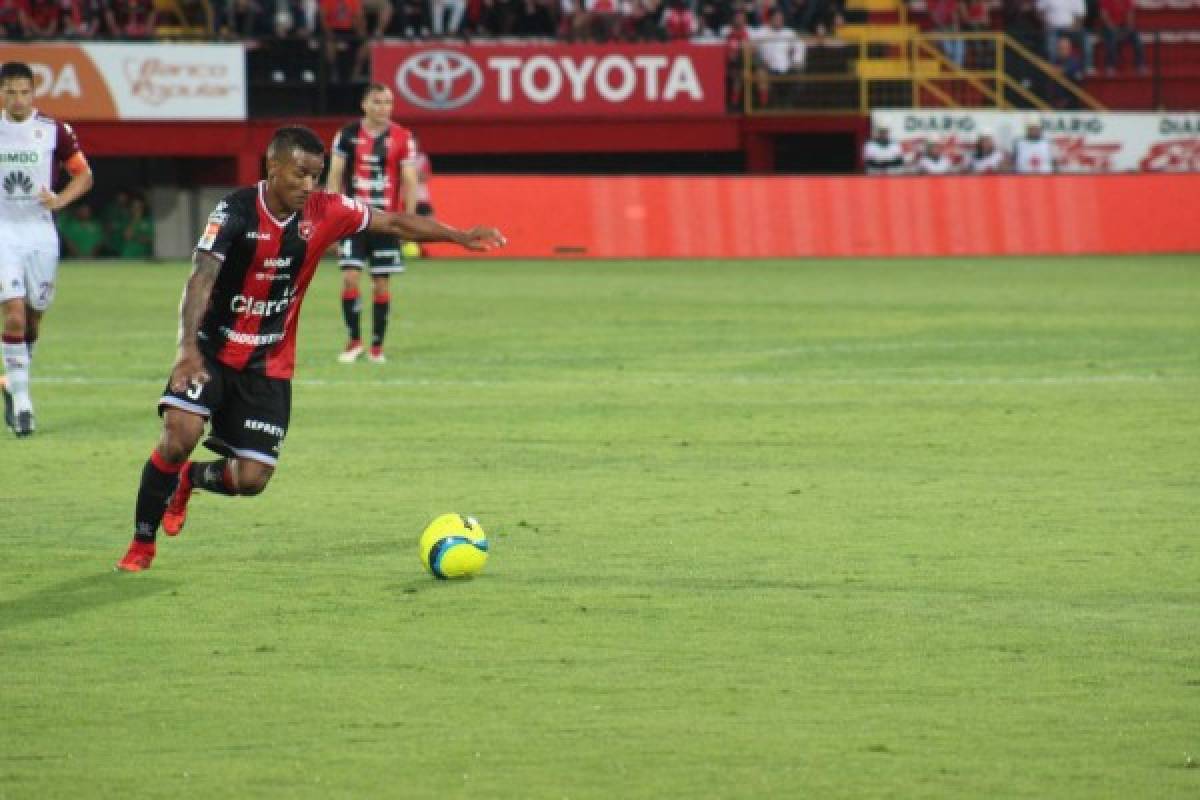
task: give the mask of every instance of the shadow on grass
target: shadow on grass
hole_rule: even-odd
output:
[[[45,620],[62,618],[93,609],[146,597],[172,588],[177,583],[143,574],[131,575],[113,572],[108,572],[71,578],[33,592],[17,599],[0,603],[0,630]]]

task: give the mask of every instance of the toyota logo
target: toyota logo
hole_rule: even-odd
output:
[[[460,52],[449,50],[428,50],[409,57],[396,69],[395,84],[400,94],[412,105],[429,110],[448,110],[461,107],[471,102],[483,88],[483,74],[478,65],[469,57]]]

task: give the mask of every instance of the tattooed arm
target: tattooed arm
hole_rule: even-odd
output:
[[[210,301],[211,293],[222,264],[220,260],[208,252],[197,250],[193,256],[193,269],[184,289],[180,307],[180,326],[178,356],[171,372],[171,388],[176,391],[183,391],[192,383],[203,384],[211,378],[205,369],[203,357],[198,346],[197,333]]]

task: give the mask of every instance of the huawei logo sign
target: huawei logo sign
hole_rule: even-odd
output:
[[[449,110],[461,107],[473,101],[483,88],[483,72],[473,59],[461,52],[450,50],[427,50],[414,55],[403,61],[397,69],[395,77],[395,85],[399,93],[412,105],[429,110]]]
[[[4,190],[10,195],[14,194],[19,190],[26,194],[31,194],[33,191],[33,182],[27,174],[19,171],[14,171],[5,176],[3,183]]]

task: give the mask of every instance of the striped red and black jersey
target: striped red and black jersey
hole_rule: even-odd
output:
[[[196,247],[223,261],[211,294],[210,303],[197,334],[201,351],[231,368],[284,379],[293,377],[295,345],[300,306],[323,253],[336,241],[365,229],[370,219],[370,208],[345,195],[321,191],[311,193],[302,211],[279,220],[266,208],[265,181],[234,191],[217,204]]]
[[[344,126],[335,137],[332,150],[346,159],[342,190],[347,194],[375,208],[391,212],[405,212],[401,172],[402,166],[416,166],[417,144],[412,133],[399,125],[391,124],[379,135],[373,136],[364,129],[360,119]]]

